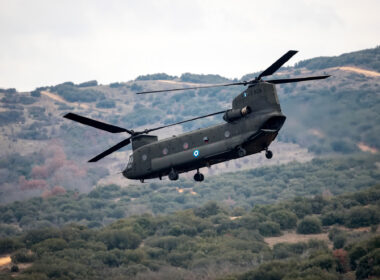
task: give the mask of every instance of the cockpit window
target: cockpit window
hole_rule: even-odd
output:
[[[129,158],[129,163],[128,161],[127,169],[131,169],[133,164],[133,156],[132,154]]]

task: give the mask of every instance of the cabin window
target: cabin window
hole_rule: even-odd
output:
[[[206,135],[203,139],[204,143],[208,143],[209,141],[209,139]]]
[[[230,133],[227,129],[227,131],[225,131],[224,135],[226,138],[230,137]]]
[[[162,151],[163,155],[167,155],[168,153],[168,149],[166,148],[165,147]]]
[[[132,167],[133,161],[133,157],[132,154],[129,158],[129,161],[127,165],[127,169],[131,169]]]
[[[147,155],[145,154],[142,155],[142,160],[145,161],[147,160]]]
[[[186,141],[183,145],[183,149],[185,150],[189,148],[189,145]]]

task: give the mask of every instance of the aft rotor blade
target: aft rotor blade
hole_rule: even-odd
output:
[[[199,119],[205,118],[216,115],[221,114],[226,112],[226,110],[222,110],[224,111],[221,111],[206,115],[190,119],[175,123],[167,125],[146,130],[146,133],[157,130],[177,125],[188,122],[193,121]]]
[[[73,113],[69,113],[64,116],[64,118],[65,118],[93,127],[99,129],[109,132],[113,133],[117,133],[126,132],[130,134],[133,134],[130,130],[102,122],[85,117]]]
[[[131,137],[124,140],[112,147],[98,155],[88,161],[89,162],[96,162],[101,159],[118,150],[129,144],[130,144],[131,140],[130,141]]]
[[[324,79],[330,77],[330,75],[324,75],[322,76],[318,76],[306,77],[296,78],[282,79],[266,80],[265,82],[276,84],[281,84],[288,83],[299,82],[313,80]]]
[[[257,77],[257,79],[261,80],[261,77],[272,75],[274,73],[282,66],[293,56],[299,51],[292,50],[290,50],[280,58],[264,71]]]
[[[204,88],[221,87],[237,85],[245,85],[249,83],[247,82],[235,82],[237,83],[219,84],[203,86],[192,87],[184,88],[180,88],[161,90],[148,91],[140,92],[135,93],[137,94],[143,94],[152,93],[165,92],[176,91],[187,90]]]

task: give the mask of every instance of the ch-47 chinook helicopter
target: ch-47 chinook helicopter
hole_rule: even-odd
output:
[[[322,79],[328,78],[330,75],[282,79],[262,80],[262,78],[273,74],[294,55],[298,52],[290,50],[253,80],[231,83],[162,90],[140,92],[136,94],[144,94],[193,89],[242,85],[248,87],[232,100],[232,109],[217,112],[168,125],[162,126],[141,131],[136,131],[108,124],[71,113],[65,114],[65,118],[90,126],[113,133],[126,132],[131,136],[93,158],[88,162],[95,162],[116,151],[132,143],[133,152],[130,156],[127,166],[123,173],[126,178],[133,179],[138,179],[143,183],[145,179],[160,178],[167,175],[170,180],[177,180],[180,173],[197,170],[194,176],[194,181],[204,181],[204,175],[199,172],[200,168],[265,151],[266,158],[271,159],[273,155],[268,148],[277,135],[284,123],[286,118],[282,113],[277,94],[275,85],[280,84]],[[224,113],[223,123],[160,140],[155,136],[147,133],[168,127]]]

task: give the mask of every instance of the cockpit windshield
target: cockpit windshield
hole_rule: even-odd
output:
[[[129,161],[127,165],[127,169],[131,169],[133,165],[133,156],[132,154],[129,158]]]

